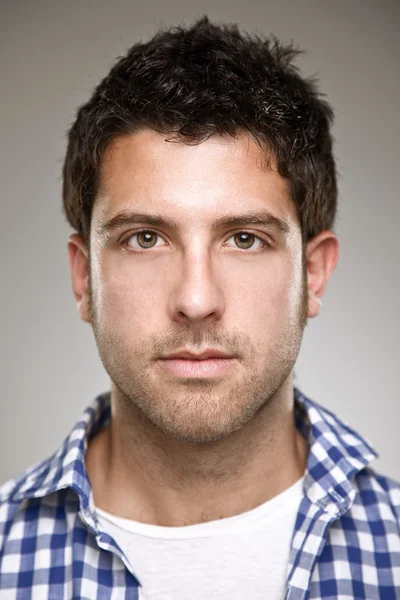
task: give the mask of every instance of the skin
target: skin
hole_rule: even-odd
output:
[[[236,137],[214,136],[196,145],[166,141],[166,136],[147,129],[115,140],[105,152],[100,188],[92,213],[90,248],[77,233],[70,236],[68,245],[73,288],[81,318],[92,325],[101,359],[111,379],[112,423],[89,442],[85,460],[96,506],[119,516],[165,526],[188,525],[243,513],[280,493],[303,476],[307,458],[307,443],[294,426],[293,371],[307,318],[319,315],[321,298],[338,259],[338,240],[332,231],[324,231],[308,243],[303,261],[301,229],[286,181],[263,161],[264,151],[244,133]],[[187,379],[166,373],[161,367],[160,356],[185,348],[217,347],[237,358],[230,370],[218,377]],[[116,216],[131,211],[172,219],[177,227],[125,222],[111,229],[107,226]],[[244,223],[214,228],[213,223],[221,217],[243,214],[266,212],[272,217],[267,224]]]

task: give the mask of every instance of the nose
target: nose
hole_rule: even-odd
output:
[[[192,251],[179,259],[179,263],[174,265],[175,273],[172,277],[173,285],[169,297],[169,308],[170,316],[176,323],[191,322],[219,320],[223,314],[225,306],[224,297],[216,267],[209,252],[203,248]]]

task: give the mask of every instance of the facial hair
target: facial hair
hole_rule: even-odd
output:
[[[307,296],[306,271],[303,266],[303,284],[296,319],[282,324],[268,349],[268,356],[263,356],[248,336],[236,328],[228,332],[212,324],[172,326],[162,333],[156,333],[146,340],[141,340],[139,345],[132,347],[132,342],[114,328],[107,329],[101,319],[93,298],[91,275],[89,279],[91,320],[100,358],[118,393],[119,401],[123,403],[125,412],[134,422],[136,414],[150,426],[177,440],[201,444],[218,441],[237,431],[253,418],[275,398],[292,371],[298,355],[307,318]],[[239,357],[232,377],[167,380],[160,377],[155,362],[159,356],[171,353],[183,347],[222,347],[226,353]]]

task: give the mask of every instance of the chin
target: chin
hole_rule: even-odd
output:
[[[163,433],[177,440],[189,443],[203,444],[207,444],[220,441],[241,428],[219,429],[214,428],[206,430],[202,429],[197,429],[192,427],[186,429],[174,427],[173,429],[169,428],[163,430]]]
[[[239,430],[253,417],[256,411],[255,406],[250,411],[248,406],[236,407],[235,411],[232,410],[232,405],[221,404],[217,407],[204,404],[199,408],[195,406],[188,407],[187,399],[181,406],[176,408],[173,413],[165,414],[149,414],[148,417],[155,427],[166,435],[177,440],[191,443],[204,444],[220,441]],[[197,400],[194,404],[198,404]]]

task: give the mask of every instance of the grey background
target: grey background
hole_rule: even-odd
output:
[[[299,61],[304,74],[315,74],[336,111],[335,138],[340,177],[340,214],[337,229],[341,242],[341,260],[324,299],[322,315],[308,326],[296,371],[298,383],[306,393],[347,420],[376,446],[381,456],[375,467],[400,481],[399,322],[399,241],[400,205],[398,197],[399,81],[399,3],[386,1],[254,0],[199,0],[95,1],[22,1],[1,3],[0,28],[1,101],[0,120],[1,229],[0,364],[1,371],[0,422],[0,482],[54,451],[95,394],[108,389],[108,379],[100,363],[90,327],[79,321],[71,289],[66,247],[69,230],[62,216],[60,197],[60,171],[65,148],[65,132],[78,105],[86,101],[93,87],[130,45],[153,34],[160,25],[187,22],[205,13],[215,20],[239,22],[246,30],[275,34],[286,42],[292,39],[307,52]]]

